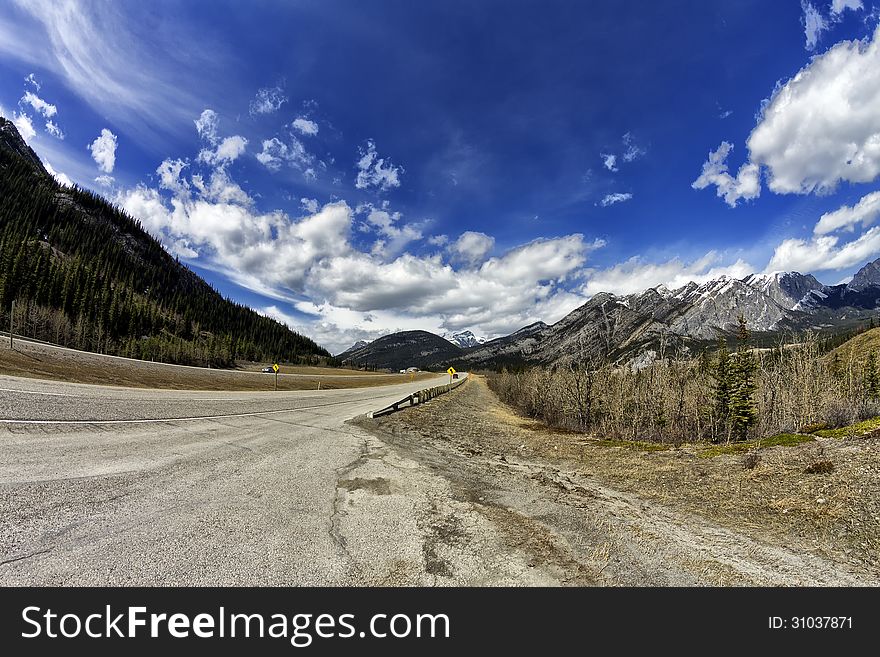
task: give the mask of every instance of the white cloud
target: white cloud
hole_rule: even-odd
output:
[[[198,119],[194,121],[199,137],[204,140],[212,144],[216,144],[219,122],[219,115],[213,110],[209,108],[203,111]]]
[[[156,171],[159,177],[159,181],[160,188],[168,190],[180,195],[188,196],[190,192],[190,186],[188,182],[180,176],[189,163],[184,160],[168,158],[161,163]]]
[[[625,202],[633,198],[633,193],[612,193],[604,196],[602,200],[598,203],[603,207],[607,207],[618,203]]]
[[[279,171],[283,165],[287,164],[302,171],[307,178],[310,165],[314,162],[314,156],[307,152],[302,142],[295,137],[291,137],[288,144],[274,137],[262,142],[262,152],[256,155],[257,160],[273,172]],[[315,176],[315,171],[311,168],[311,175]]]
[[[11,119],[16,128],[26,143],[30,143],[30,140],[36,136],[36,132],[33,126],[31,119],[26,115],[13,112],[12,119]]]
[[[44,160],[43,164],[49,174],[60,184],[67,186],[73,186],[73,182],[68,176],[61,172],[56,171],[49,162]]]
[[[484,260],[486,256],[494,246],[495,242],[494,238],[482,232],[466,231],[460,235],[458,239],[450,245],[450,251],[454,253],[458,259],[471,266],[478,264]]]
[[[427,241],[430,245],[435,246],[442,247],[446,245],[449,241],[449,237],[443,233],[439,235],[435,235],[428,238]]]
[[[671,289],[682,287],[692,281],[700,283],[725,275],[740,279],[755,270],[749,264],[740,259],[729,265],[720,264],[721,257],[717,252],[711,251],[700,258],[687,264],[678,258],[674,258],[662,263],[649,263],[635,257],[606,269],[599,270],[591,274],[583,289],[584,294],[590,296],[603,292],[624,295],[640,292],[660,284],[664,284]]]
[[[100,170],[106,173],[112,173],[115,166],[115,162],[117,145],[117,138],[111,131],[105,128],[89,147],[93,158]]]
[[[803,13],[803,21],[806,40],[805,48],[808,50],[814,50],[822,33],[829,27],[828,23],[819,11],[819,10],[806,0],[802,0],[801,5]]]
[[[70,0],[16,0],[0,4],[0,52],[5,59],[12,59],[47,70],[114,124],[127,126],[130,134],[139,134],[146,138],[156,138],[158,128],[178,127],[183,119],[192,115],[196,88],[201,94],[208,93],[205,85],[216,87],[221,76],[214,74],[227,62],[227,55],[215,46],[207,50],[185,25],[173,30],[154,30],[149,23],[138,20],[144,14],[134,6],[123,9],[113,4]]]
[[[310,214],[314,214],[318,211],[319,205],[317,199],[309,198],[301,198],[300,201],[302,209]]]
[[[804,272],[841,270],[863,263],[867,260],[876,258],[880,251],[880,227],[875,226],[853,241],[841,244],[839,236],[827,235],[818,235],[808,240],[795,238],[785,240],[777,246],[765,271],[794,270]]]
[[[863,9],[862,0],[832,0],[831,5],[831,10],[832,14],[840,14],[847,9],[855,10],[859,10]]]
[[[719,115],[719,119],[723,120],[729,117],[733,114],[733,110],[723,110],[725,111],[721,111]]]
[[[726,162],[728,155],[734,146],[728,142],[722,141],[718,149],[709,153],[709,158],[703,165],[701,174],[692,184],[692,188],[700,190],[713,185],[717,187],[716,193],[731,207],[735,207],[739,199],[750,199],[757,198],[760,194],[761,188],[759,167],[751,163],[746,163],[742,165],[735,178],[729,174]]]
[[[105,174],[99,176],[94,179],[95,183],[102,187],[109,188],[113,187],[115,181],[114,177]]]
[[[280,86],[268,87],[259,89],[254,99],[250,104],[249,109],[251,115],[268,114],[274,113],[278,111],[283,103],[288,100]]]
[[[814,235],[824,235],[844,228],[852,231],[857,223],[866,228],[875,222],[880,214],[880,190],[866,195],[854,206],[844,206],[835,211],[823,214],[814,229]]]
[[[880,173],[880,96],[880,26],[869,41],[842,41],[815,58],[792,78],[777,88],[764,108],[758,124],[747,140],[751,162],[768,168],[768,186],[776,193],[824,193],[832,191],[840,181],[867,182],[874,180]]]
[[[32,92],[26,91],[20,101],[20,105],[29,105],[37,112],[46,118],[51,118],[57,114],[57,107],[54,105],[47,102]]]
[[[405,171],[402,167],[397,167],[390,161],[378,156],[375,142],[371,139],[366,141],[366,147],[360,148],[360,158],[357,164],[358,172],[356,183],[358,189],[378,188],[383,191],[401,186],[400,177]]]
[[[644,156],[648,153],[646,149],[637,145],[633,136],[629,131],[622,136],[624,151],[622,157],[625,162],[631,162]]]
[[[398,256],[410,242],[419,240],[423,237],[420,224],[403,224],[401,212],[389,212],[386,205],[382,208],[376,208],[368,204],[357,208],[366,212],[367,229],[376,231],[381,237],[374,242],[371,253],[385,260]]]
[[[617,156],[613,154],[602,153],[600,156],[603,161],[603,166],[608,170],[612,172],[617,172],[618,170],[616,162],[617,162]]]
[[[317,135],[319,131],[319,127],[317,123],[304,117],[298,117],[291,123],[291,127],[304,135],[312,136]]]
[[[30,73],[24,79],[25,83],[30,85],[38,91],[40,91],[41,87],[40,83],[36,80],[34,73]]]
[[[47,120],[45,124],[45,129],[47,133],[56,138],[62,140],[66,137],[60,127],[51,120]]]
[[[234,135],[225,138],[217,144],[215,149],[205,149],[201,150],[198,157],[199,161],[203,162],[210,165],[219,166],[227,165],[235,160],[245,152],[248,140],[240,135]]]

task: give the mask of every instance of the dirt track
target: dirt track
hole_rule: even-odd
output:
[[[851,524],[877,523],[872,506],[850,510],[852,517],[839,517],[841,506],[834,501],[834,479],[786,482],[819,448],[826,456],[833,447],[773,448],[754,471],[744,471],[739,457],[700,458],[684,449],[667,452],[640,452],[614,447],[585,446],[583,435],[549,431],[515,414],[497,399],[479,376],[460,389],[420,407],[374,420],[357,420],[397,452],[449,480],[455,501],[482,514],[497,531],[506,547],[531,553],[532,565],[549,577],[548,583],[583,585],[878,585],[880,570],[873,545],[874,528],[840,532]],[[443,555],[466,551],[466,537],[456,533],[454,514],[436,518],[436,533],[424,548],[439,581],[454,576],[454,560]],[[835,457],[842,465],[846,454],[858,453],[857,464],[868,468],[867,479],[874,479],[870,445],[841,445]],[[832,501],[807,510],[796,494],[813,495],[814,487]],[[738,496],[742,501],[742,512],[731,511]],[[756,488],[743,495],[743,482]]]

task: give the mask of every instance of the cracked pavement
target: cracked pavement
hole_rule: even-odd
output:
[[[425,381],[378,388],[270,393],[139,390],[0,377],[0,420],[65,420],[69,424],[31,424],[5,421],[0,428],[0,585],[342,585],[451,583],[472,584],[541,584],[549,580],[528,563],[529,555],[517,549],[498,549],[489,519],[451,496],[448,482],[423,465],[401,457],[373,435],[345,421],[399,399],[426,385]]]

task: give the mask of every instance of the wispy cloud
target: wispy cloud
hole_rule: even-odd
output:
[[[200,91],[204,93],[214,67],[223,65],[226,56],[220,47],[199,50],[196,39],[187,39],[183,32],[153,32],[147,22],[138,20],[139,7],[132,3],[83,3],[72,0],[15,0],[0,6],[0,54],[49,70],[62,79],[70,89],[104,116],[136,133],[153,137],[159,132],[181,129],[199,103],[194,96],[194,71],[200,71]],[[29,75],[26,81],[39,91],[39,83]],[[156,57],[154,49],[162,52],[162,57]]]
[[[603,199],[598,203],[603,207],[608,207],[615,204],[625,202],[630,200],[634,197],[632,193],[612,193],[604,196]]]

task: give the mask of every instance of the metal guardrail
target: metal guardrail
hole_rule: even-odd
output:
[[[388,406],[378,410],[369,412],[366,416],[373,418],[396,412],[403,407],[411,407],[426,402],[454,389],[463,383],[467,380],[467,373],[463,377],[451,383],[420,390]]]

